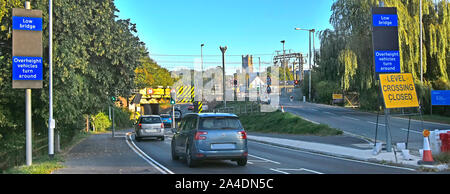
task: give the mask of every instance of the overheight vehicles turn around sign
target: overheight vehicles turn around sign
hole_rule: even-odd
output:
[[[419,105],[414,83],[413,78],[411,73],[397,73],[395,74],[380,74],[379,76],[380,80],[380,84],[385,104],[385,108],[400,108],[419,107]]]
[[[43,26],[42,11],[40,10],[30,10],[18,8],[13,8],[12,13],[12,22],[13,26],[12,31],[12,54],[13,58],[12,63],[12,87],[16,89],[38,89],[43,88],[43,56],[42,33]]]
[[[397,13],[397,9],[394,7],[376,7],[372,9],[372,32],[375,70],[376,74],[383,73],[401,73],[400,60],[399,44],[398,31],[398,24],[399,20]]]

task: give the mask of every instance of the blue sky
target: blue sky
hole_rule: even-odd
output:
[[[313,28],[320,31],[331,27],[329,21],[333,0],[194,0],[115,0],[116,7],[120,10],[119,19],[129,19],[137,25],[138,35],[146,44],[152,58],[156,60],[161,66],[171,69],[178,66],[187,66],[186,62],[198,61],[199,56],[160,56],[164,55],[200,55],[200,44],[204,43],[203,51],[205,67],[218,66],[221,60],[219,46],[227,46],[227,61],[233,66],[240,66],[236,63],[241,61],[240,55],[254,54],[254,64],[258,63],[258,56],[264,62],[271,62],[275,50],[282,50],[281,40],[286,40],[285,49],[308,54],[308,31],[295,31],[294,27]],[[316,36],[316,49],[319,49],[319,41]]]

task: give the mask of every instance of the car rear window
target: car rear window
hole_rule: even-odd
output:
[[[170,118],[170,116],[168,115],[161,115],[161,118]]]
[[[149,124],[160,123],[162,122],[160,118],[161,117],[145,117],[141,118],[141,119],[140,123],[145,124]]]
[[[230,117],[208,117],[206,118],[201,118],[199,125],[200,125],[200,129],[208,130],[209,129],[242,129],[242,126],[238,118]]]

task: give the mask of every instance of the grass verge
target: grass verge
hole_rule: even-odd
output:
[[[262,113],[243,114],[239,115],[241,121],[246,131],[269,133],[294,134],[306,135],[329,136],[341,135],[344,133],[337,129],[329,127],[328,125],[322,124],[315,124],[308,121],[304,120],[298,116],[287,112],[284,113],[279,111],[274,112]]]
[[[419,116],[411,116],[411,120],[412,119],[420,121],[423,119],[425,121],[440,123],[446,124],[450,124],[450,117],[443,116],[437,115],[422,115],[422,118]],[[405,116],[401,117],[404,118],[408,119],[410,117]]]
[[[23,166],[18,166],[5,170],[2,174],[49,174],[55,170],[62,168],[64,168],[63,161],[64,163],[64,156],[73,146],[77,144],[91,135],[92,134],[81,131],[75,135],[71,142],[63,146],[63,151],[59,154],[55,154],[53,158],[51,158],[46,154],[44,154],[34,157],[31,166],[21,165]]]
[[[450,152],[444,152],[446,153],[441,153],[437,155],[433,156],[433,158],[437,163],[442,164],[450,164]]]

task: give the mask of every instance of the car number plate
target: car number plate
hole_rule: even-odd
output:
[[[235,144],[211,144],[211,149],[235,149]]]
[[[147,129],[149,130],[145,130],[145,132],[150,133],[154,133],[158,131],[155,129]]]

